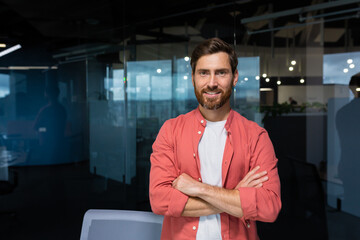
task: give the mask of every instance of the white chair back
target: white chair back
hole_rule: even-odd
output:
[[[126,210],[102,210],[90,209],[85,213],[82,226],[80,240],[146,240],[159,240],[161,235],[163,216],[157,215],[151,212]]]

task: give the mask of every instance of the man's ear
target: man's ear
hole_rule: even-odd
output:
[[[237,68],[234,73],[233,80],[233,86],[234,88],[237,83],[238,81],[238,76],[239,76]]]

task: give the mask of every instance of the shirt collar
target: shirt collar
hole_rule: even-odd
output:
[[[199,109],[199,107],[198,106],[195,110],[195,117],[198,122],[204,127],[206,127],[206,120],[202,115]],[[227,132],[230,132],[230,129],[231,123],[233,119],[234,115],[234,111],[231,109],[230,108],[230,112],[228,116],[227,120],[225,124],[225,128]]]

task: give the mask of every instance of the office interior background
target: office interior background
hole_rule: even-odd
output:
[[[193,90],[189,60],[192,49],[203,40],[212,37],[222,38],[236,49],[239,60],[239,80],[231,98],[232,108],[262,126],[268,131],[276,152],[281,183],[283,206],[276,223],[257,223],[260,239],[360,239],[360,197],[358,173],[360,169],[360,103],[359,99],[360,85],[358,78],[360,70],[360,1],[350,0],[327,1],[317,0],[291,1],[247,0],[234,1],[200,0],[152,1],[142,2],[125,0],[81,1],[56,0],[50,1],[0,0],[0,239],[79,239],[84,213],[89,209],[118,209],[150,211],[148,192],[151,147],[161,126],[166,120],[187,112],[198,106]],[[50,110],[45,88],[55,95]],[[291,104],[290,97],[296,101]]]

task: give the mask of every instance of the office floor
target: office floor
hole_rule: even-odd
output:
[[[81,230],[82,218],[87,209],[93,208],[116,209],[150,210],[149,204],[141,194],[134,187],[126,186],[111,180],[106,181],[101,177],[89,174],[87,161],[75,164],[52,166],[26,167],[18,167],[13,169],[18,172],[19,178],[18,186],[11,195],[0,195],[0,240],[11,240],[36,239],[68,240],[79,239]],[[360,239],[360,218],[326,207],[329,240]]]

